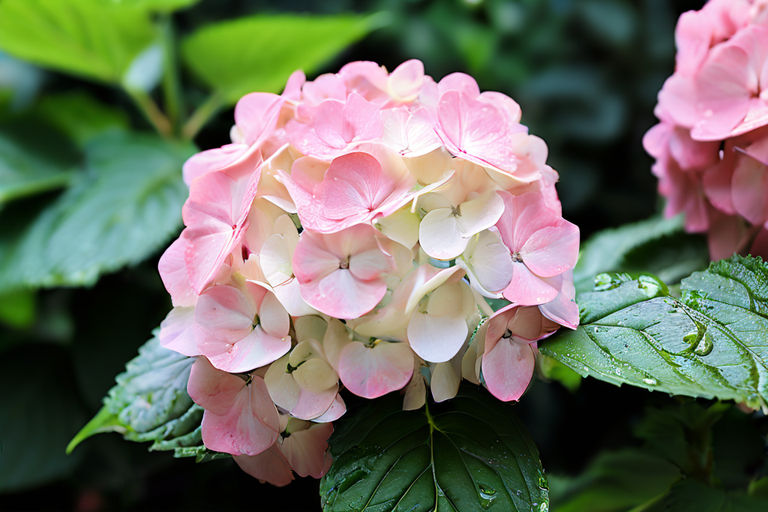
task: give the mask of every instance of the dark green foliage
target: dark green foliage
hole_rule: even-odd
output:
[[[768,356],[766,338],[768,334],[768,265],[758,258],[736,256],[713,264],[705,271],[695,273],[681,281],[681,298],[669,295],[664,284],[649,275],[632,276],[602,274],[595,279],[595,291],[580,294],[578,300],[582,314],[582,323],[576,331],[564,331],[540,345],[542,352],[557,359],[584,376],[588,375],[616,384],[629,384],[678,395],[736,400],[755,406],[764,405],[768,399]]]
[[[339,423],[330,444],[335,461],[329,473],[322,479],[320,491],[325,511],[458,511],[548,511],[548,488],[536,447],[523,427],[512,413],[513,406],[501,404],[484,391],[466,385],[455,399],[443,405],[430,405],[428,409],[408,412],[402,411],[399,396],[380,400],[352,412]]]

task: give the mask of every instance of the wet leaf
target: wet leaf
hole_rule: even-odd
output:
[[[337,423],[331,446],[334,462],[329,472],[322,480],[320,489],[324,512],[356,510],[370,512],[399,511],[541,511],[548,511],[548,488],[535,445],[513,413],[514,406],[500,403],[478,388],[466,385],[455,399],[439,405],[430,404],[429,410],[402,411],[400,396],[380,399],[347,415]]]

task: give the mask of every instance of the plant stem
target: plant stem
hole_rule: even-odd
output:
[[[185,138],[190,140],[194,138],[202,127],[224,106],[223,100],[218,93],[214,92],[193,112],[183,127],[182,134]]]
[[[162,35],[163,55],[164,64],[163,69],[163,77],[162,81],[166,112],[170,123],[173,134],[177,135],[182,122],[181,117],[183,115],[181,89],[179,80],[176,45],[175,34],[175,30],[170,15],[167,14],[162,17],[160,22]]]
[[[158,107],[148,94],[142,91],[137,90],[125,89],[126,92],[132,99],[142,113],[159,134],[167,138],[172,135],[172,127],[169,120]]]

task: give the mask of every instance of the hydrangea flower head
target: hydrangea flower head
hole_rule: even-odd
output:
[[[429,391],[437,402],[455,397],[462,378],[485,385],[499,400],[519,400],[532,377],[537,341],[562,326],[574,329],[578,323],[572,273],[578,252],[578,228],[563,219],[555,187],[557,173],[546,165],[547,146],[521,123],[521,107],[500,92],[482,92],[470,76],[455,72],[436,82],[425,74],[422,63],[412,59],[390,72],[373,62],[355,62],[308,82],[300,71],[291,76],[282,95],[255,93],[244,96],[236,106],[230,144],[194,155],[183,168],[190,195],[183,209],[184,230],[161,257],[159,269],[174,306],[161,326],[160,339],[163,346],[196,358],[187,391],[204,410],[202,438],[209,449],[232,454],[242,469],[258,479],[285,486],[295,475],[321,477],[331,462],[326,448],[333,422],[347,412],[343,394],[349,392],[368,399],[402,391],[405,409],[420,407]],[[510,305],[494,314],[486,298],[506,299]],[[754,145],[751,159],[763,158],[762,146]],[[749,167],[739,172],[751,180]]]
[[[667,200],[665,214],[669,217],[684,212],[686,231],[708,233],[711,258],[719,259],[748,248],[754,254],[768,256],[755,241],[764,238],[768,213],[765,208],[768,174],[762,147],[768,133],[768,6],[764,0],[710,0],[701,10],[686,12],[680,17],[676,30],[677,55],[675,73],[668,78],[659,94],[656,114],[660,122],[647,132],[643,142],[648,153],[655,158],[653,172],[659,180],[658,190]]]

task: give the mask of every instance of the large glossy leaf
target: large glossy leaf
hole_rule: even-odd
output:
[[[336,431],[331,440],[331,450],[335,460],[329,472],[322,480],[320,492],[324,511],[411,512],[426,511],[548,511],[548,490],[536,447],[513,413],[514,406],[502,404],[476,388],[466,386],[456,398],[438,406],[431,404],[429,410],[403,412],[399,396],[381,399],[350,413],[337,423]]]
[[[181,179],[181,167],[185,158],[195,150],[189,145],[176,145],[153,136],[123,133],[111,133],[90,142],[86,150],[86,170],[68,190],[40,213],[29,226],[20,226],[10,222],[0,225],[0,291],[22,287],[43,287],[92,284],[101,273],[139,262],[162,247],[180,226],[182,204],[188,192]]]
[[[279,92],[292,72],[298,69],[311,73],[347,46],[361,38],[371,28],[371,18],[352,15],[320,16],[275,15],[265,16],[259,15],[210,25],[199,30],[184,40],[181,50],[184,62],[199,78],[218,93],[224,102],[234,103],[243,95],[254,91]]]
[[[598,276],[594,291],[580,294],[576,299],[580,306],[582,324],[576,331],[562,331],[552,339],[540,344],[541,352],[557,359],[584,376],[589,375],[614,384],[630,384],[673,394],[736,400],[756,406],[763,405],[768,401],[768,266],[759,258],[734,256],[730,259],[712,263],[706,271],[695,273],[681,282],[682,298],[670,296],[667,287],[653,276],[619,274]]]
[[[157,39],[157,31],[146,8],[126,2],[113,2],[102,0],[3,0],[0,4],[0,48],[10,54],[42,66],[107,82],[119,82],[135,58]]]
[[[3,353],[0,363],[0,385],[4,391],[0,395],[0,493],[19,491],[41,485],[66,476],[72,472],[78,462],[77,457],[67,457],[64,451],[67,441],[86,417],[75,390],[75,386],[66,351],[52,345],[28,343]]]
[[[621,451],[600,453],[579,476],[571,479],[550,475],[552,510],[559,512],[623,512],[632,507],[640,505],[666,492],[680,477],[680,471],[672,464],[653,454],[649,454],[637,449],[626,449]]]
[[[603,272],[649,272],[668,282],[675,282],[691,272],[705,266],[708,261],[707,245],[702,237],[683,233],[683,216],[667,219],[657,216],[646,220],[598,232],[587,241],[581,249],[579,260],[574,272],[575,285],[578,291],[587,291],[591,288],[593,276]]]
[[[100,411],[72,440],[67,448],[69,453],[80,443],[92,435],[105,432],[119,432],[128,440],[140,442],[152,442],[149,450],[173,450],[176,456],[196,456],[201,459],[212,455],[202,445],[200,426],[203,410],[193,402],[186,392],[187,381],[194,358],[187,357],[162,347],[156,338],[152,338],[141,348],[137,357],[127,363],[125,372],[116,377],[116,384],[109,392]]]

